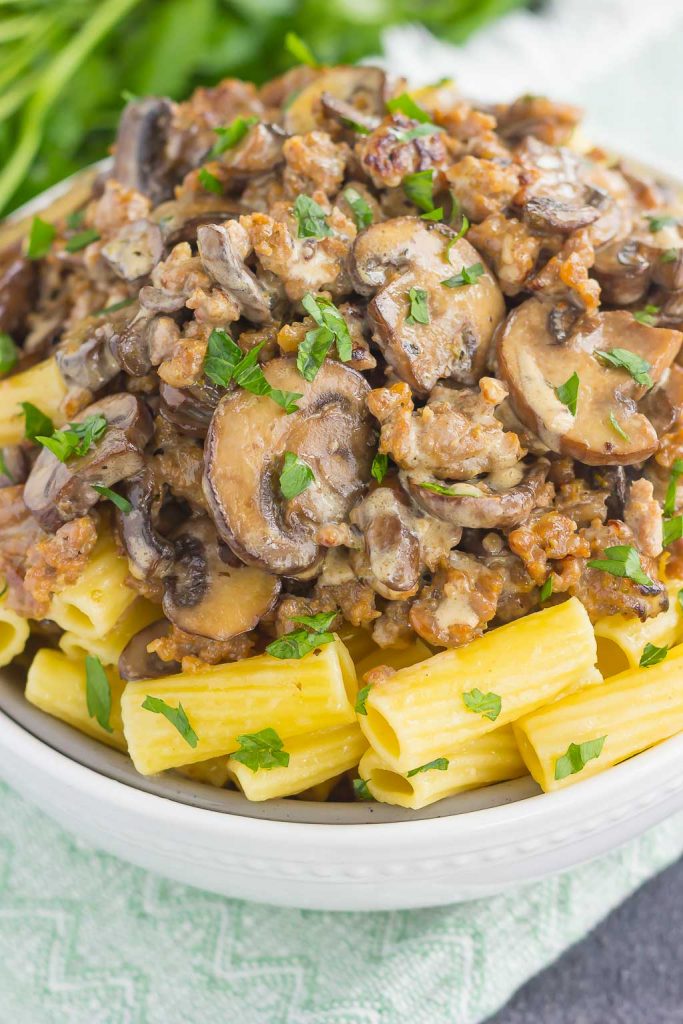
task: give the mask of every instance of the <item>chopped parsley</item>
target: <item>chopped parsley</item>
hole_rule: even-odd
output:
[[[66,216],[66,224],[69,229],[73,231],[80,229],[83,223],[85,215],[85,210],[84,208],[74,211],[73,211]]]
[[[243,764],[255,773],[260,770],[271,770],[278,767],[288,767],[290,755],[283,749],[284,745],[283,741],[275,730],[269,727],[253,734],[238,735],[237,740],[240,745],[239,749],[230,755],[233,759]]]
[[[380,485],[387,474],[389,461],[388,455],[382,453],[378,453],[374,456],[371,468],[371,475]]]
[[[301,193],[294,202],[293,211],[298,223],[298,238],[321,238],[333,235],[329,226],[326,219],[327,215],[320,205],[310,197]]]
[[[665,517],[670,517],[674,515],[676,504],[676,496],[678,481],[683,474],[683,459],[676,459],[672,465],[663,507],[663,513]]]
[[[654,326],[656,323],[656,316],[660,311],[660,307],[652,304],[648,304],[642,310],[634,311],[633,314],[634,319],[640,323],[649,326]]]
[[[435,209],[433,198],[433,168],[406,175],[402,180],[402,186],[407,197],[415,206],[429,214],[433,213]]]
[[[683,537],[683,515],[677,515],[664,520],[663,525],[663,546],[666,547]]]
[[[214,132],[218,135],[218,139],[208,154],[208,158],[215,158],[230,149],[235,147],[246,135],[251,127],[258,123],[259,119],[255,116],[244,117],[238,116],[227,126],[221,126],[214,128]]]
[[[372,687],[372,684],[367,684],[359,690],[356,699],[354,709],[357,714],[367,716],[366,702],[370,691]]]
[[[293,499],[309,487],[314,481],[314,475],[309,465],[299,459],[295,453],[287,451],[284,455],[284,464],[279,478],[280,490],[283,497],[287,500]]]
[[[303,307],[316,323],[319,329],[327,330],[332,336],[337,348],[337,352],[341,361],[347,362],[352,358],[353,348],[348,326],[343,316],[334,304],[329,300],[319,296],[315,296],[311,293],[307,293],[302,300]]]
[[[0,476],[4,476],[12,483],[16,482],[14,477],[7,465],[5,458],[4,453],[2,448],[0,448]]]
[[[306,381],[312,382],[320,369],[334,341],[334,335],[327,327],[321,326],[307,332],[304,339],[300,344],[297,351],[297,368]]]
[[[476,263],[468,267],[463,267],[459,273],[447,279],[441,281],[441,284],[447,287],[452,288],[475,284],[478,280],[485,272],[483,265],[480,263]]]
[[[400,142],[407,142],[412,141],[418,138],[439,134],[445,130],[441,127],[433,124],[423,123],[412,128],[403,130],[397,129],[393,130],[394,137]]]
[[[654,384],[649,373],[651,366],[645,359],[628,349],[617,348],[610,351],[595,350],[594,355],[608,365],[626,370],[635,382],[650,389]]]
[[[430,321],[430,315],[428,305],[428,292],[423,289],[413,287],[409,289],[408,297],[410,304],[410,311],[406,318],[406,323],[412,325],[417,323],[422,324],[428,324]]]
[[[668,248],[662,252],[660,258],[660,262],[666,264],[674,262],[678,259],[682,249],[676,248]]]
[[[243,357],[243,352],[226,331],[216,328],[210,333],[204,364],[204,374],[214,383],[223,387],[227,387],[232,378],[234,370]]]
[[[49,251],[56,234],[56,230],[54,226],[38,217],[34,217],[31,226],[26,254],[27,258],[32,260],[39,259],[45,256]]]
[[[423,108],[418,105],[408,93],[405,92],[396,97],[387,101],[386,106],[387,110],[391,113],[401,113],[410,118],[424,124],[429,124],[431,120],[430,116]]]
[[[364,801],[373,800],[372,796],[368,788],[368,785],[366,781],[360,778],[355,778],[353,781],[353,787],[355,796],[360,800]]]
[[[180,702],[177,708],[173,708],[162,699],[148,695],[142,704],[142,708],[151,712],[163,715],[175,728],[190,747],[197,748],[198,739]]]
[[[285,36],[284,45],[286,50],[298,63],[307,65],[313,68],[317,68],[321,66],[317,60],[310,47],[299,35],[292,31],[288,31]]]
[[[204,372],[211,381],[225,388],[233,381],[241,387],[255,394],[268,396],[290,414],[298,409],[297,401],[303,396],[299,393],[284,391],[271,387],[258,363],[258,356],[265,342],[256,345],[245,355],[226,331],[216,328],[210,334],[204,365]]]
[[[350,207],[357,230],[362,230],[372,224],[374,219],[372,209],[368,203],[356,189],[352,187],[348,187],[344,190],[343,195]]]
[[[548,576],[541,587],[539,597],[540,603],[546,603],[552,595],[553,591],[553,580],[552,576]]]
[[[113,732],[110,722],[112,700],[110,684],[99,657],[87,655],[85,660],[86,680],[86,698],[88,714],[91,718],[95,718],[101,727],[108,733]]]
[[[92,243],[100,239],[100,234],[95,228],[86,229],[73,235],[66,241],[65,246],[66,251],[70,253],[74,253],[83,249]]]
[[[60,462],[66,462],[71,456],[82,457],[105,435],[108,425],[106,418],[100,414],[93,414],[80,422],[70,423],[67,428],[58,430],[53,429],[51,434],[35,436],[34,440],[50,450]]]
[[[474,485],[465,483],[456,483],[452,485],[445,485],[432,481],[421,481],[418,485],[422,488],[437,494],[455,497],[471,497],[478,498],[483,496],[481,490]]]
[[[451,251],[455,244],[462,238],[463,238],[469,229],[470,223],[467,217],[463,214],[460,228],[456,234],[449,240],[445,248],[443,256],[444,262],[450,265],[450,257]]]
[[[310,627],[310,632],[305,629],[295,631],[285,634],[266,647],[266,652],[279,659],[300,659],[319,647],[334,642],[334,635],[328,630],[338,613],[334,611],[329,613],[320,613],[315,616],[298,616],[292,617],[291,621]]]
[[[221,195],[223,191],[223,187],[219,179],[214,174],[204,167],[199,169],[198,175],[198,179],[202,187],[206,191],[217,195]]]
[[[38,435],[43,436],[51,436],[54,431],[54,425],[51,419],[33,404],[29,402],[21,402],[21,406],[25,420],[25,427],[24,434],[26,439],[34,441]]]
[[[487,718],[491,721],[496,721],[501,711],[502,703],[502,698],[497,694],[493,692],[483,693],[479,688],[473,688],[471,691],[463,692],[462,696],[465,706],[471,711],[479,714]]]
[[[611,412],[609,418],[610,425],[614,431],[620,438],[626,442],[630,442],[630,437],[626,431],[620,425],[613,412]]]
[[[0,376],[5,376],[13,369],[18,360],[18,349],[11,336],[5,332],[0,332]]]
[[[556,396],[560,402],[565,405],[573,416],[576,416],[580,383],[578,375],[575,371],[570,378],[563,384],[554,389]]]
[[[669,215],[657,215],[647,217],[649,224],[649,229],[652,233],[656,233],[668,226],[675,226],[678,222],[676,217]]]
[[[666,657],[669,651],[668,646],[658,647],[651,643],[647,643],[644,648],[639,661],[639,667],[647,667],[655,665],[663,661]]]
[[[616,577],[627,578],[641,586],[653,587],[654,583],[643,571],[638,552],[632,545],[619,545],[608,548],[604,551],[605,558],[591,560],[587,562],[588,567],[606,572]]]
[[[582,770],[590,760],[596,759],[600,756],[606,739],[606,735],[593,740],[586,741],[580,744],[571,743],[566,753],[556,760],[554,778],[559,781]]]
[[[124,514],[129,514],[132,510],[132,504],[125,498],[106,486],[97,484],[92,484],[93,489],[104,498],[109,500]]]
[[[410,778],[418,774],[432,770],[446,771],[449,766],[449,759],[445,757],[439,757],[423,765],[413,769],[407,772],[406,777]]]

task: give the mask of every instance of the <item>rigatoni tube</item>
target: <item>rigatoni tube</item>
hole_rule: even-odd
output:
[[[646,644],[652,644],[658,647],[669,647],[683,639],[683,610],[677,596],[683,585],[682,581],[668,581],[667,586],[669,601],[668,610],[643,621],[634,616],[614,615],[604,617],[595,622],[595,634],[597,639],[598,665],[604,676],[610,676],[638,666]]]
[[[463,648],[445,651],[411,667],[405,668],[371,688],[366,703],[367,715],[358,718],[371,746],[393,770],[403,773],[444,754],[553,700],[595,676],[596,644],[593,629],[584,607],[575,597],[565,602],[495,629]]]
[[[24,420],[21,403],[30,402],[51,418],[57,426],[63,424],[66,418],[62,410],[62,404],[67,394],[67,386],[53,357],[0,381],[0,445],[17,444],[24,439]]]

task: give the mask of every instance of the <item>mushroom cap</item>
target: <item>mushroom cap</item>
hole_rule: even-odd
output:
[[[383,116],[385,112],[385,103],[388,96],[388,82],[386,73],[380,67],[364,66],[342,66],[326,69],[300,91],[286,112],[284,124],[286,131],[291,134],[303,134],[320,127],[323,95],[343,100],[355,107],[365,114]]]
[[[156,97],[147,97],[127,103],[119,123],[114,154],[113,177],[122,184],[148,196],[154,206],[171,195],[172,191],[164,151],[166,139],[173,112],[173,103],[168,99]]]
[[[312,567],[320,556],[315,534],[317,525],[345,519],[369,480],[375,437],[365,400],[370,387],[360,374],[339,362],[325,361],[313,382],[308,383],[299,375],[294,358],[279,358],[264,365],[263,370],[271,387],[303,394],[297,411],[288,415],[268,395],[256,395],[241,389],[225,393],[214,414],[205,443],[204,491],[219,534],[242,561],[283,575],[294,575]],[[313,470],[314,482],[296,498],[284,502],[280,492],[279,479],[285,452],[293,452]]]
[[[235,249],[228,231],[223,225],[212,224],[200,226],[197,231],[197,241],[199,253],[204,267],[214,280],[238,303],[242,315],[257,323],[263,323],[272,319],[269,297],[262,284],[245,264],[239,253]]]
[[[271,609],[280,590],[280,580],[258,568],[247,566],[232,556],[225,558],[221,550],[213,523],[206,516],[187,521],[175,539],[175,560],[172,570],[166,578],[162,608],[168,619],[185,632],[221,641],[226,641],[255,627],[263,616]]]
[[[35,262],[22,256],[20,246],[14,246],[0,254],[0,331],[13,334],[23,328],[25,317],[31,310],[37,275]]]
[[[455,233],[445,225],[406,216],[371,225],[356,237],[352,254],[352,272],[356,288],[364,294],[376,293],[368,308],[377,341],[386,359],[401,379],[407,382],[416,393],[426,395],[440,378],[449,378],[465,384],[474,384],[483,371],[489,346],[495,330],[505,315],[505,303],[498,284],[488,269],[472,284],[451,288],[441,283],[466,268],[483,262],[477,251],[464,239],[460,239],[445,253]],[[410,288],[427,291],[430,323],[408,323]]]
[[[163,618],[148,625],[133,636],[124,649],[119,657],[118,670],[120,677],[125,681],[154,678],[174,674],[181,671],[181,663],[174,661],[164,661],[155,653],[147,652],[148,643],[167,635],[171,628],[171,624],[167,619]]]
[[[452,495],[440,494],[420,486],[420,481],[402,472],[401,480],[408,493],[420,508],[437,518],[458,526],[476,529],[512,528],[524,522],[536,506],[550,467],[549,460],[541,458],[529,465],[520,462],[516,467],[469,482],[454,485],[453,489],[462,491]]]
[[[550,305],[533,297],[513,311],[498,335],[497,353],[501,376],[508,388],[512,405],[519,419],[553,451],[569,455],[589,465],[626,465],[642,461],[652,455],[658,444],[656,431],[646,416],[639,412],[636,403],[647,391],[623,369],[604,364],[593,352],[626,349],[650,363],[650,375],[655,385],[673,361],[683,341],[683,335],[676,331],[648,326],[637,321],[627,311],[613,311],[581,316],[576,322],[563,343],[558,344],[549,324]],[[555,390],[575,374],[580,378],[576,417],[557,396]],[[610,421],[611,413],[628,438],[620,436]]]

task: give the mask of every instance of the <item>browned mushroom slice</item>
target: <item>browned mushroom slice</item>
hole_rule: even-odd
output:
[[[138,579],[163,578],[171,570],[175,556],[173,545],[158,533],[152,521],[152,507],[156,497],[153,474],[146,469],[131,478],[125,485],[124,493],[131,507],[127,514],[119,516],[119,526],[121,537],[128,559],[131,574]]]
[[[75,329],[66,334],[56,353],[57,364],[66,382],[96,393],[119,374],[121,368],[112,351],[110,342],[117,330],[118,323],[126,323],[128,310],[106,320],[87,318],[80,322]]]
[[[637,403],[647,389],[631,377],[626,370],[605,363],[595,353],[625,350],[646,361],[650,379],[656,384],[673,361],[683,340],[680,332],[644,325],[625,311],[604,312],[579,318],[564,343],[558,344],[549,326],[549,305],[537,299],[530,299],[512,312],[498,338],[498,358],[501,375],[508,387],[512,404],[517,415],[553,451],[569,455],[589,465],[627,465],[647,459],[657,448],[657,434],[649,420],[638,410]],[[572,380],[574,388],[579,380],[575,415],[569,407],[573,403],[565,391],[563,402],[556,391]]]
[[[264,372],[271,387],[302,394],[297,412],[287,415],[268,395],[255,395],[240,389],[225,395],[216,409],[206,441],[204,489],[219,533],[241,560],[285,576],[297,574],[313,566],[320,553],[315,537],[316,526],[333,521],[343,522],[368,482],[374,436],[365,402],[369,387],[362,375],[340,363],[326,360],[312,383],[306,383],[296,369],[295,359],[284,358],[265,363]],[[282,499],[279,480],[285,453],[290,451],[309,466],[314,478],[309,487],[291,500]]]
[[[448,248],[455,234],[444,224],[426,222],[416,217],[401,217],[370,226],[358,235],[353,247],[353,272],[357,289],[364,294],[376,293],[367,310],[374,327],[374,336],[388,362],[399,376],[420,394],[429,393],[439,378],[450,378],[462,383],[474,383],[483,372],[487,351],[494,331],[503,318],[505,309],[503,296],[493,276],[483,265],[480,255],[466,240],[460,239]],[[410,289],[426,291],[429,323],[410,321]],[[477,265],[485,271],[470,284],[449,287],[442,283]]]
[[[160,401],[159,414],[176,426],[181,433],[194,437],[205,437],[215,408],[219,401],[218,389],[203,381],[182,389],[176,388],[161,380],[159,389]]]
[[[410,596],[416,592],[420,577],[420,542],[416,532],[410,528],[410,511],[404,498],[392,487],[386,486],[374,489],[351,513],[350,520],[362,533],[364,541],[364,550],[350,552],[350,563],[358,579],[365,579],[376,592],[391,600]]]
[[[648,289],[651,271],[650,261],[643,246],[636,239],[630,239],[625,242],[620,240],[602,247],[596,251],[593,271],[601,286],[602,301],[616,305],[627,305],[639,301]]]
[[[101,251],[103,257],[117,276],[125,280],[132,281],[149,274],[162,257],[163,251],[162,229],[156,224],[144,218],[124,225],[111,240],[104,245]]]
[[[24,500],[27,507],[46,530],[54,531],[64,523],[85,514],[101,497],[90,485],[95,483],[108,487],[140,471],[143,461],[143,450],[152,435],[153,428],[150,414],[141,400],[130,394],[121,393],[106,397],[83,410],[76,419],[77,423],[98,414],[107,419],[107,430],[97,443],[84,455],[62,462],[47,448],[42,449],[36,460],[24,487]]]
[[[287,110],[285,117],[285,129],[291,134],[303,134],[320,127],[324,114],[322,107],[322,95],[343,100],[364,114],[369,115],[383,116],[385,109],[385,102],[388,97],[387,88],[387,76],[381,68],[367,66],[339,66],[326,70],[301,90]]]
[[[214,526],[208,518],[198,518],[185,524],[175,542],[175,560],[172,572],[166,579],[162,608],[164,613],[173,624],[185,632],[217,640],[224,641],[255,628],[262,616],[271,609],[280,590],[280,580],[258,568],[245,566],[228,551],[222,552]]]
[[[661,380],[659,386],[651,390],[640,403],[640,410],[651,422],[660,437],[676,423],[683,411],[683,367],[677,364],[673,364]]]
[[[600,210],[593,205],[576,205],[548,196],[531,197],[523,206],[523,218],[528,225],[537,231],[548,233],[556,232],[562,234],[567,234],[591,224],[600,217]]]
[[[420,485],[426,481],[419,481],[407,474],[402,474],[401,478],[410,495],[419,506],[437,518],[456,525],[476,529],[512,528],[524,522],[538,504],[542,494],[550,465],[547,459],[540,459],[530,465],[520,463],[516,466],[480,479],[449,485],[447,495]]]
[[[23,257],[18,246],[2,253],[0,257],[0,330],[12,334],[23,328],[26,315],[30,312],[36,276],[36,263]]]
[[[164,152],[165,143],[173,109],[171,101],[163,98],[149,97],[131,102],[126,106],[120,121],[116,140],[113,173],[113,177],[122,184],[147,195],[155,206],[172,193]]]
[[[201,225],[222,222],[232,217],[237,217],[241,211],[239,203],[234,199],[222,196],[210,195],[197,195],[189,193],[178,199],[170,200],[157,206],[150,215],[150,219],[160,227],[165,245],[168,250],[180,242],[186,241],[192,243],[196,242],[197,230]]]
[[[263,323],[271,319],[271,311],[267,293],[252,271],[247,268],[244,262],[244,255],[237,252],[230,232],[225,226],[213,224],[199,227],[197,234],[198,249],[204,267],[214,280],[238,303],[242,315],[257,323]]]
[[[118,672],[122,679],[126,681],[155,678],[180,672],[182,667],[178,661],[164,661],[155,653],[147,651],[147,646],[153,641],[167,635],[171,628],[171,623],[166,619],[160,619],[144,628],[132,637],[119,657],[118,666]]]

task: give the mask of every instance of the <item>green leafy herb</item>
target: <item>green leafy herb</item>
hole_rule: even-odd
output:
[[[360,778],[355,778],[353,781],[353,787],[355,796],[360,800],[367,801],[373,799],[368,787],[368,785],[366,781]]]
[[[678,591],[677,595],[677,599],[680,607],[683,611],[683,588]]]
[[[52,435],[36,435],[35,440],[48,449],[62,462],[66,462],[71,456],[81,457],[85,455],[96,442],[102,438],[106,431],[108,426],[106,418],[100,414],[88,416],[84,421],[69,424],[67,428],[58,430],[53,429]]]
[[[374,456],[371,468],[371,474],[376,481],[381,484],[388,470],[389,459],[387,454],[382,453],[378,453]]]
[[[65,246],[67,252],[74,253],[83,249],[95,241],[100,240],[100,235],[98,231],[94,229],[86,229],[73,235],[66,241]]]
[[[328,630],[337,615],[336,611],[328,613],[320,613],[315,616],[293,616],[291,620],[311,628],[310,632],[305,629],[295,631],[285,634],[265,648],[267,652],[278,659],[299,659],[310,653],[319,647],[334,642],[334,635]]]
[[[25,438],[31,440],[35,440],[37,436],[51,436],[54,431],[54,425],[51,419],[33,404],[29,402],[22,402],[21,405],[25,419]]]
[[[320,65],[313,53],[309,45],[295,32],[290,31],[286,33],[284,43],[286,51],[299,63],[307,65],[313,68],[318,68]]]
[[[85,215],[85,209],[78,209],[80,210],[73,211],[68,214],[66,218],[66,224],[69,230],[76,231],[82,226]]]
[[[440,206],[422,214],[421,215],[421,219],[428,221],[438,221],[442,219],[444,215],[444,209]]]
[[[573,416],[576,416],[580,383],[578,375],[575,371],[570,378],[563,384],[554,389],[556,396],[568,409]]]
[[[347,127],[358,134],[365,135],[370,134],[371,129],[366,125],[359,122],[350,117],[341,117],[341,122]]]
[[[226,388],[231,380],[235,368],[243,358],[243,352],[226,331],[217,328],[212,330],[208,342],[207,351],[204,362],[204,373],[213,383]]]
[[[595,350],[594,355],[604,362],[612,366],[626,370],[637,383],[648,388],[654,386],[649,371],[652,365],[636,353],[626,349],[617,348],[610,351]]]
[[[132,510],[132,505],[128,500],[111,489],[103,485],[96,484],[92,484],[93,489],[103,497],[109,500],[124,514],[129,514]]]
[[[223,191],[223,187],[219,179],[214,174],[204,167],[201,167],[198,173],[198,179],[202,187],[206,191],[217,195],[221,195]]]
[[[93,315],[98,316],[102,316],[116,312],[133,304],[136,300],[132,298],[127,298],[103,308],[95,312]]]
[[[544,582],[541,588],[539,598],[540,596],[540,603],[546,603],[552,595],[553,591],[553,580],[552,576],[549,576]]]
[[[660,310],[659,306],[651,304],[648,304],[641,310],[636,311],[632,314],[635,320],[647,326],[654,326],[656,323],[656,317]]]
[[[330,612],[321,612],[311,616],[305,615],[291,616],[290,621],[307,626],[314,631],[319,632],[323,632],[328,630],[339,613],[335,610]]]
[[[256,345],[245,355],[231,337],[223,329],[214,329],[210,335],[203,369],[207,377],[219,386],[227,387],[232,379],[240,386],[254,394],[267,395],[289,414],[297,410],[297,402],[303,396],[299,393],[284,391],[271,387],[258,363],[258,356],[266,341]]]
[[[151,712],[163,715],[176,729],[191,748],[197,748],[198,739],[180,702],[177,708],[173,708],[162,699],[148,695],[142,704],[142,708]]]
[[[609,422],[616,434],[626,442],[630,442],[630,438],[627,432],[623,430],[623,429],[617,420],[613,412],[610,412]]]
[[[4,376],[12,370],[18,361],[18,349],[10,335],[5,332],[0,332],[0,376]]]
[[[619,545],[605,549],[605,559],[597,559],[588,561],[588,567],[606,572],[616,577],[627,578],[642,586],[653,587],[653,582],[643,571],[638,552],[632,545]]]
[[[412,325],[416,323],[427,324],[430,322],[430,317],[428,305],[428,292],[423,289],[413,287],[409,291],[408,296],[410,304],[410,310],[409,314],[406,318],[406,323]]]
[[[663,507],[663,513],[665,517],[670,517],[674,515],[675,511],[677,487],[679,479],[683,474],[683,459],[676,459],[673,463],[671,470]]]
[[[251,127],[258,123],[259,119],[255,116],[244,117],[238,116],[227,126],[222,126],[214,128],[215,133],[218,135],[218,139],[208,154],[208,158],[212,159],[233,148],[245,137]]]
[[[410,778],[420,773],[432,770],[437,770],[444,771],[448,769],[449,765],[449,759],[445,757],[440,757],[407,772],[406,777]]]
[[[491,692],[483,693],[479,688],[473,688],[471,691],[463,692],[463,700],[466,707],[471,711],[482,715],[492,721],[496,721],[501,711],[502,703],[502,699],[498,694]]]
[[[304,339],[300,344],[297,351],[297,368],[306,381],[310,382],[314,380],[324,361],[334,341],[334,335],[327,327],[319,327],[307,332]]]
[[[407,197],[418,208],[428,213],[434,210],[433,191],[433,168],[406,175],[402,181],[402,186]]]
[[[578,744],[571,743],[568,748],[567,753],[556,760],[554,778],[559,781],[582,770],[590,760],[600,757],[607,735]]]
[[[669,651],[668,646],[658,647],[651,643],[647,643],[644,648],[639,661],[639,667],[647,667],[655,665],[663,661],[666,657]]]
[[[398,129],[393,130],[394,137],[400,142],[407,142],[412,141],[418,138],[425,137],[441,133],[445,130],[438,125],[424,123],[409,129],[402,130]]]
[[[335,343],[340,360],[346,362],[352,358],[353,348],[348,326],[343,316],[334,304],[330,300],[308,293],[302,298],[302,305],[318,326],[319,330],[330,332]],[[320,367],[321,363],[316,367],[313,377],[305,377],[312,381]],[[326,340],[326,335],[320,335],[322,341]],[[307,333],[305,341],[309,339]],[[299,366],[300,371],[305,375]]]
[[[314,475],[309,465],[298,459],[297,454],[285,451],[283,468],[279,478],[280,488],[283,497],[288,500],[292,499],[308,488],[314,481]]]
[[[283,741],[275,730],[269,727],[253,734],[238,735],[237,740],[240,745],[239,749],[231,755],[233,759],[243,764],[255,773],[260,770],[271,770],[278,767],[288,767],[290,755],[283,749],[284,745]]]
[[[359,231],[367,227],[373,223],[373,214],[372,209],[368,203],[356,189],[352,187],[347,187],[343,193],[344,197],[349,205],[351,209],[356,227]]]
[[[456,497],[470,497],[479,498],[483,496],[481,490],[474,485],[465,483],[456,483],[452,485],[446,485],[433,481],[421,481],[418,485],[422,488],[437,494]]]
[[[298,410],[298,400],[304,396],[300,393],[285,391],[279,389],[271,388],[269,392],[269,397],[285,410],[288,415]]]
[[[332,231],[329,226],[326,219],[327,215],[320,205],[310,197],[301,193],[295,200],[293,211],[298,223],[298,238],[308,237],[320,238],[332,235]]]
[[[255,346],[246,353],[233,369],[233,380],[241,387],[256,395],[269,395],[271,390],[270,386],[258,361],[259,355],[265,343],[265,340]]]
[[[678,259],[681,252],[681,248],[668,248],[661,253],[660,262],[666,264],[674,262]]]
[[[663,546],[666,547],[683,537],[683,515],[677,515],[663,521]]]
[[[34,217],[31,226],[26,254],[28,259],[34,260],[44,257],[49,251],[56,234],[56,228],[51,224],[46,222],[39,217]]]
[[[404,92],[398,96],[387,101],[386,106],[387,110],[391,113],[401,113],[410,118],[424,124],[431,122],[431,117],[425,110],[416,103],[408,93]]]
[[[441,281],[441,284],[447,287],[452,288],[475,284],[480,277],[485,273],[484,267],[480,262],[467,267],[463,267],[459,273],[445,280]]]
[[[87,655],[85,660],[86,678],[86,696],[87,708],[89,716],[96,719],[101,727],[108,733],[113,732],[110,722],[112,699],[109,681],[99,658],[92,655]]]
[[[656,216],[650,216],[647,218],[649,223],[649,228],[651,232],[656,233],[666,226],[675,226],[678,222],[676,217],[669,215],[658,215]]]
[[[367,684],[359,690],[356,699],[354,709],[357,714],[367,716],[366,702],[373,684]]]
[[[13,475],[7,466],[3,450],[0,447],[0,475],[5,477],[12,483],[16,483],[15,479]]]
[[[470,227],[470,223],[467,217],[463,214],[460,228],[456,234],[450,239],[445,248],[443,256],[445,262],[450,264],[450,258],[451,250],[460,239],[464,237]]]

